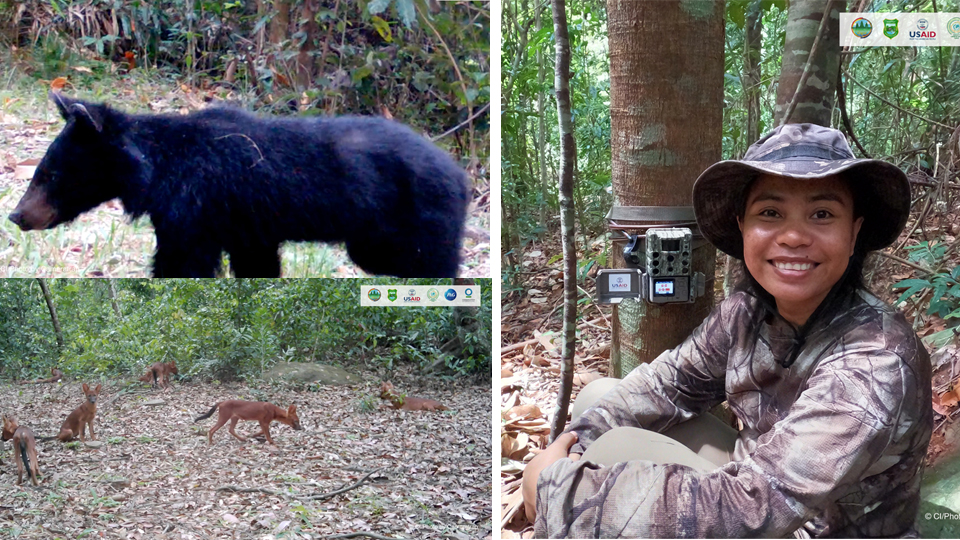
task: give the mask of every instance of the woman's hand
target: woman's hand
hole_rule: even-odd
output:
[[[575,461],[579,459],[580,454],[569,454],[569,449],[577,440],[577,434],[573,432],[566,432],[559,437],[542,452],[530,461],[524,470],[521,488],[526,516],[530,523],[535,522],[536,510],[536,494],[538,477],[542,471],[560,459],[567,457]]]

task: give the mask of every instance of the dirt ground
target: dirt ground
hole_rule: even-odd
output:
[[[355,388],[325,386],[292,390],[284,387],[186,383],[162,392],[139,384],[105,384],[98,403],[95,444],[38,442],[41,484],[18,486],[9,443],[4,443],[0,471],[0,537],[33,538],[325,538],[361,533],[373,538],[446,539],[461,540],[488,537],[492,527],[490,386],[431,379],[392,380],[400,393],[437,399],[452,410],[445,412],[421,412],[381,409],[375,379]],[[83,402],[80,382],[15,386],[8,381],[0,386],[0,412],[13,415],[39,437],[55,435],[67,414]],[[241,442],[230,435],[226,426],[216,433],[211,447],[205,437],[217,416],[196,423],[192,420],[226,398],[268,401],[283,407],[296,403],[303,431],[275,422],[270,429],[275,448],[258,439]],[[236,432],[247,436],[258,429],[256,422],[240,422]]]

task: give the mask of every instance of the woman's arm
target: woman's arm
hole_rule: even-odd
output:
[[[570,451],[581,453],[602,434],[615,427],[638,427],[659,432],[696,416],[726,399],[724,384],[728,355],[734,341],[729,329],[745,323],[742,319],[749,316],[750,306],[746,305],[751,298],[744,294],[737,294],[722,302],[678,348],[663,353],[651,363],[638,366],[618,385],[568,427],[568,431],[576,431],[579,441]]]

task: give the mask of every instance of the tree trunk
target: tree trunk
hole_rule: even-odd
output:
[[[291,10],[290,0],[273,0],[273,4],[272,11],[274,11],[274,15],[270,22],[269,29],[269,39],[271,44],[277,44],[286,39],[290,20],[290,8]]]
[[[64,342],[62,333],[52,296],[45,282],[44,278],[37,278],[50,313],[58,344],[58,350],[62,352],[64,346]]]
[[[112,307],[116,315],[118,320],[123,320],[123,316],[118,303],[116,290],[114,280],[110,279],[107,279],[109,293]]]
[[[747,143],[751,144],[760,138],[760,119],[761,75],[760,66],[762,46],[762,11],[761,0],[752,0],[747,7],[746,14],[744,49],[744,70],[743,83],[748,115],[746,130],[747,136]]]
[[[558,402],[551,428],[551,443],[564,430],[572,389],[576,335],[577,295],[574,209],[573,204],[573,180],[576,161],[576,147],[572,122],[569,84],[570,72],[570,48],[564,0],[552,0],[556,55],[555,83],[558,111],[561,161],[561,171],[559,183],[559,198],[562,248],[564,264],[563,341],[561,365],[561,380]]]
[[[548,231],[547,222],[548,179],[546,167],[545,144],[545,109],[544,105],[545,97],[544,83],[545,79],[545,57],[542,51],[538,46],[536,57],[538,68],[538,85],[539,89],[537,106],[538,110],[538,127],[537,150],[542,201],[540,207],[540,226],[544,231]],[[541,9],[537,6],[535,15],[537,34],[542,29]]]
[[[318,27],[315,18],[319,8],[318,0],[304,0],[300,19],[302,23],[300,29],[305,36],[297,57],[297,88],[301,91],[308,89],[313,81],[316,65],[312,53],[315,49],[315,39],[318,31]],[[325,42],[322,57],[325,56],[329,44]],[[338,9],[339,4],[334,9],[335,14]],[[331,22],[331,32],[334,25]],[[329,32],[327,42],[330,38]]]
[[[775,125],[789,123],[812,123],[824,126],[830,126],[836,90],[839,59],[839,10],[843,8],[843,3],[835,0],[792,0],[789,6],[785,45],[775,111]]]
[[[608,33],[610,57],[611,146],[614,204],[620,206],[690,206],[693,183],[702,171],[721,158],[722,113],[724,54],[723,27],[723,3],[706,0],[669,0],[650,2],[624,2],[608,0]],[[645,302],[624,302],[615,307],[611,356],[611,376],[622,376],[641,363],[649,362],[662,352],[680,344],[709,312],[713,304],[715,249],[707,243],[696,242],[691,266],[706,275],[706,294],[691,304],[652,304]],[[614,256],[613,266],[623,266],[622,257]],[[617,243],[614,250],[622,250],[623,244]],[[688,35],[692,39],[673,39]]]

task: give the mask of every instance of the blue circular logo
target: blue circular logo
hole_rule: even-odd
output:
[[[456,298],[457,294],[455,290],[451,289],[449,289],[445,292],[444,296],[448,301],[452,301]]]
[[[865,38],[869,36],[872,32],[872,23],[867,19],[861,17],[855,20],[852,24],[851,29],[853,34],[860,38]]]
[[[472,297],[473,292],[471,288],[467,288],[464,292],[465,296],[468,298]]]

